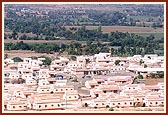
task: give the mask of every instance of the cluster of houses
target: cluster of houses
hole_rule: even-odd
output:
[[[86,106],[89,106],[93,108],[113,107],[163,107],[164,105],[164,83],[159,83],[155,85],[136,84],[130,84],[129,82],[131,79],[131,77],[127,77],[128,81],[124,83],[122,82],[118,83],[115,78],[113,79],[94,79],[90,81],[86,81],[85,86],[90,90],[90,94],[93,99],[84,102]]]
[[[144,76],[152,72],[164,71],[164,57],[155,55],[147,55],[143,56],[139,55],[136,55],[132,57],[112,57],[110,53],[100,53],[92,56],[77,56],[76,61],[73,61],[68,58],[60,57],[52,61],[49,67],[45,67],[43,63],[44,58],[33,59],[29,58],[24,58],[22,62],[17,63],[10,59],[4,59],[4,90],[3,94],[4,106],[4,110],[12,111],[25,110],[53,110],[60,109],[73,108],[77,106],[82,107],[82,103],[83,104],[92,108],[113,107],[123,107],[134,106],[141,107],[139,106],[150,107],[164,107],[164,83],[159,83],[156,85],[145,85],[144,83],[140,84],[132,84],[134,79],[135,75],[140,74]],[[78,91],[73,85],[66,84],[68,81],[67,76],[73,76],[82,77],[91,76],[92,79],[85,81],[84,86],[85,89],[90,92],[90,99],[81,103],[82,97]],[[24,81],[16,83],[10,81],[14,80],[18,81],[21,79]],[[115,64],[116,60],[120,60],[118,64]],[[145,63],[147,67],[143,67]]]

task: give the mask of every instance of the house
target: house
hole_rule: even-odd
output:
[[[7,108],[6,109],[10,111],[23,111],[27,110],[27,104],[25,102],[17,101],[9,101],[7,104]]]
[[[13,60],[9,58],[8,58],[4,60],[4,64],[6,65],[15,63],[14,62],[14,60]]]
[[[37,111],[44,110],[61,110],[65,108],[64,103],[59,99],[53,99],[49,100],[40,100],[34,101],[34,103],[32,105],[32,109]]]
[[[161,98],[157,95],[151,95],[153,96],[150,95],[148,96],[146,96],[145,101],[145,106],[150,107],[159,107],[159,106],[163,107],[164,105],[164,98]]]
[[[63,71],[64,67],[68,64],[69,60],[69,59],[63,57],[59,57],[59,58],[54,60],[54,61],[51,62],[50,69],[51,70]]]
[[[57,80],[55,84],[58,86],[66,86],[67,82],[67,79],[63,79],[61,80]]]
[[[120,86],[116,85],[100,85],[96,88],[103,91],[103,93],[108,93],[109,92],[116,93],[120,93],[121,91],[121,90]]]
[[[134,103],[134,99],[127,96],[119,96],[115,98],[110,98],[108,101],[109,108],[110,107],[129,107],[134,106],[133,103]]]
[[[71,91],[66,91],[63,96],[63,99],[67,101],[71,101],[78,100],[79,99],[79,95],[77,91],[78,90],[73,90]]]
[[[107,104],[107,100],[105,99],[92,99],[89,105],[90,107],[95,108],[106,108]]]
[[[26,85],[30,86],[34,86],[35,85],[36,86],[37,85],[37,81],[36,80],[31,78],[27,78],[26,81]]]
[[[90,92],[91,97],[96,98],[100,96],[102,93],[103,95],[103,91],[101,90],[95,89],[91,89]]]
[[[93,80],[89,80],[91,81],[86,81],[85,83],[85,87],[90,89],[91,88],[95,88],[97,85],[98,87],[98,85],[97,81]]]

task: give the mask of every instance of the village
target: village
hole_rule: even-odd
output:
[[[59,111],[68,111],[66,110],[75,111],[100,111],[98,110],[107,111],[165,111],[165,80],[156,84],[151,85],[145,84],[145,80],[151,73],[155,73],[164,72],[164,56],[159,56],[155,54],[147,55],[135,55],[131,57],[114,57],[109,53],[100,53],[91,56],[85,55],[77,56],[75,61],[70,59],[66,57],[61,56],[52,61],[48,67],[44,66],[43,61],[46,58],[31,59],[33,58],[24,58],[22,62],[15,62],[12,59],[8,58],[4,60],[3,93],[3,107],[2,105],[4,111],[46,111],[50,110]]]

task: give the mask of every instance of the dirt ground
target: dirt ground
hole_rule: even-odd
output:
[[[117,31],[122,32],[137,33],[163,33],[164,31],[164,29],[163,28],[159,28],[155,29],[151,27],[137,27],[123,26],[102,26],[102,29],[103,33],[116,32]],[[99,27],[97,26],[86,26],[87,29],[96,29]],[[64,26],[67,28],[73,27],[71,26]],[[76,27],[80,27],[78,26],[73,26]]]
[[[145,84],[148,85],[155,85],[159,83],[160,82],[164,82],[164,78],[156,78],[158,79],[152,78],[154,79],[148,78],[150,79],[145,78]]]
[[[11,59],[15,57],[25,58],[34,56],[37,57],[43,56],[43,55],[48,57],[52,58],[52,59],[57,57],[57,54],[53,54],[41,53],[36,53],[33,51],[29,51],[17,50],[14,50],[10,51],[4,51],[4,54],[8,54],[9,58],[11,58]]]

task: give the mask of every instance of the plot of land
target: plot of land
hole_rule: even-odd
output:
[[[17,40],[9,39],[5,39],[4,42],[7,43],[16,43],[22,41],[25,43],[42,43],[40,42],[47,43],[69,43],[75,40],[47,40],[49,41],[45,40]]]
[[[35,56],[35,57],[39,57],[44,55],[53,59],[54,59],[56,55],[54,54],[39,53],[37,53],[33,52],[35,51],[31,51],[19,50],[14,50],[10,51],[4,51],[4,54],[8,54],[9,58],[11,58],[11,59],[15,57],[19,57],[23,59],[24,58]]]
[[[119,32],[123,32],[136,33],[163,33],[164,31],[164,29],[162,28],[157,28],[155,29],[151,27],[139,27],[125,26],[102,26],[102,29],[103,33],[107,33],[119,31]],[[92,29],[90,30],[94,29],[96,29],[99,27],[97,26],[86,26],[86,29]],[[78,28],[81,26],[66,26],[66,28],[74,27]]]
[[[161,82],[164,82],[164,78],[156,78],[158,79],[152,78],[153,79],[149,78],[150,79],[145,78],[145,84],[148,85],[155,85]]]

